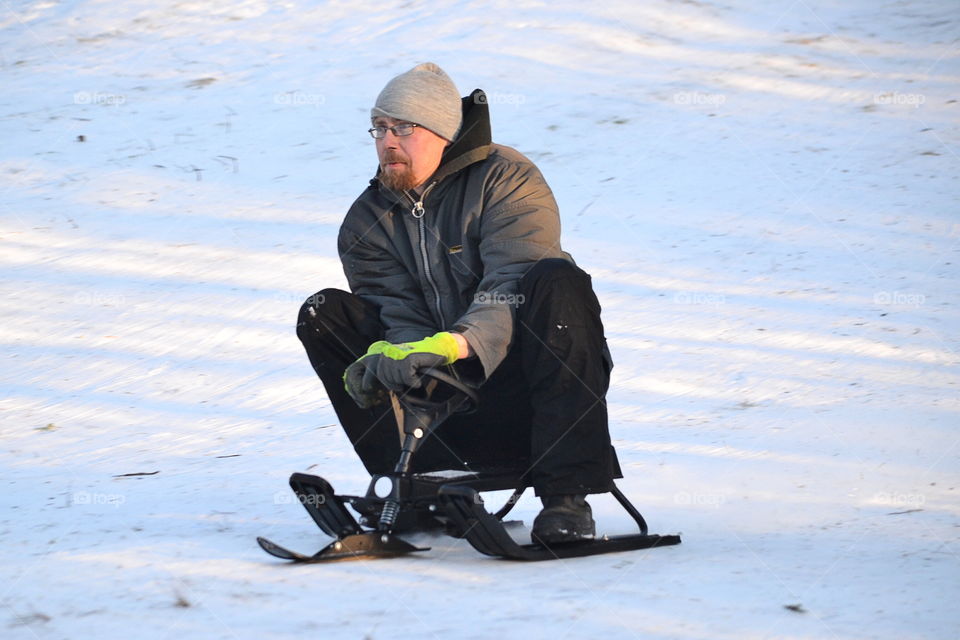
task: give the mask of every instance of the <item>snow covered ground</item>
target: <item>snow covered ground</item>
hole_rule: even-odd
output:
[[[13,639],[110,638],[680,638],[956,638],[960,632],[958,267],[960,244],[960,25],[954,1],[894,1],[493,2],[146,2],[4,0],[0,5],[0,240],[3,352],[0,523],[0,636]],[[292,470],[320,472],[340,490],[361,491],[367,482],[292,331],[300,300],[324,286],[345,286],[334,246],[338,221],[376,167],[365,114],[386,80],[425,59],[441,63],[464,93],[481,86],[490,96],[495,138],[538,161],[562,207],[565,246],[594,277],[616,365],[609,399],[612,431],[627,477],[620,483],[659,533],[683,532],[681,547],[531,565],[491,560],[452,538],[416,539],[434,548],[421,558],[291,568],[265,555],[253,541],[260,534],[309,552],[327,543],[285,487]],[[629,531],[628,517],[603,497],[593,502],[601,530]],[[539,506],[528,496],[515,512],[528,523]]]

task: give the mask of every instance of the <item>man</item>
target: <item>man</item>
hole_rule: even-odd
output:
[[[595,529],[586,494],[606,492],[620,472],[609,438],[605,400],[612,365],[603,332],[599,306],[589,278],[560,247],[560,223],[555,199],[538,169],[516,150],[492,143],[486,97],[480,89],[463,99],[450,79],[435,63],[424,63],[392,79],[380,93],[370,114],[379,164],[377,175],[348,211],[339,233],[339,252],[352,293],[327,288],[307,300],[299,313],[298,334],[358,455],[371,473],[391,472],[400,450],[390,405],[381,403],[387,388],[401,393],[421,384],[419,371],[431,366],[452,365],[459,375],[480,383],[478,411],[449,418],[419,450],[414,461],[415,470],[510,468],[522,471],[544,504],[531,533],[539,541],[554,543],[593,537]]]

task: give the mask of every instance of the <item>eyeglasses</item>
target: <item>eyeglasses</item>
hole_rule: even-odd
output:
[[[392,132],[395,136],[409,136],[414,132],[414,128],[421,126],[414,123],[402,123],[389,127],[385,126],[375,126],[367,130],[374,139],[380,139],[384,138],[388,130]]]

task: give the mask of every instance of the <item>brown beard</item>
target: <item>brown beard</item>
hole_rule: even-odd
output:
[[[390,189],[401,191],[409,190],[417,186],[413,173],[408,164],[399,172],[393,172],[381,171],[380,176],[381,182]],[[385,164],[393,162],[406,162],[405,158],[396,153],[386,152],[383,162]]]
[[[391,189],[399,191],[403,191],[411,189],[417,186],[415,178],[409,167],[405,167],[401,172],[389,172],[381,171],[380,180],[384,185]]]

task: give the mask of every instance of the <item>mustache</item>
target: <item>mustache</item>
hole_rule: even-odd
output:
[[[400,153],[393,150],[387,150],[384,155],[383,160],[383,164],[387,164],[397,162],[408,164],[408,159]]]

